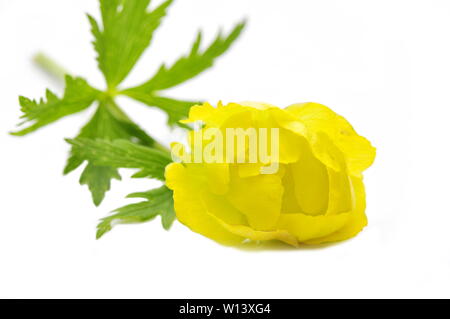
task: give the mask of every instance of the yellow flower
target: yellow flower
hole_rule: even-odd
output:
[[[185,156],[183,163],[173,163],[166,167],[166,185],[174,191],[175,210],[179,221],[194,231],[225,245],[237,245],[247,240],[259,241],[278,240],[298,247],[299,243],[312,244],[339,241],[353,237],[367,225],[365,210],[365,193],[361,173],[371,165],[375,157],[375,150],[365,138],[358,135],[347,121],[325,106],[315,103],[296,104],[283,109],[267,104],[246,102],[239,104],[233,103],[216,107],[206,104],[192,107],[187,123],[201,121],[204,125],[197,133],[213,128],[225,133],[227,128],[278,129],[279,152],[277,160],[278,170],[271,174],[263,174],[261,168],[271,164],[267,162],[204,162],[187,161]],[[195,132],[191,132],[191,153],[194,147]],[[200,136],[204,142],[212,137]]]

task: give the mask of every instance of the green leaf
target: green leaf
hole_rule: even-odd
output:
[[[83,138],[76,138],[78,139],[66,140],[73,146],[72,150],[75,155],[81,158],[89,161],[95,165],[102,166],[109,166],[115,168],[131,168],[140,170],[134,177],[147,177],[154,178],[164,181],[164,168],[172,161],[169,153],[164,152],[156,149],[136,144],[126,140],[116,140],[112,141],[102,140],[94,140]]]
[[[244,27],[243,23],[238,25],[228,35],[219,34],[209,47],[201,50],[202,38],[200,33],[188,54],[169,67],[162,66],[154,77],[140,86],[122,91],[117,87],[127,76],[151,42],[154,32],[158,28],[172,1],[167,0],[154,9],[149,9],[151,0],[100,0],[101,22],[88,15],[94,37],[94,46],[97,53],[98,64],[107,82],[107,90],[101,92],[91,87],[84,79],[66,76],[66,89],[62,99],[47,89],[46,98],[38,101],[20,97],[24,121],[21,125],[28,123],[26,127],[12,134],[22,136],[71,114],[79,112],[87,108],[95,101],[99,102],[99,106],[91,119],[81,130],[76,139],[68,141],[73,145],[64,173],[67,174],[87,162],[79,182],[89,187],[95,204],[99,205],[110,188],[112,179],[120,179],[118,168],[122,167],[139,169],[133,177],[149,177],[164,180],[164,167],[171,162],[169,153],[126,115],[113,101],[118,94],[127,95],[148,105],[160,108],[168,114],[168,123],[181,125],[179,121],[188,116],[189,107],[200,102],[180,100],[165,97],[161,91],[185,82],[212,66],[216,59],[226,51],[238,37]],[[67,72],[45,56],[39,54],[34,62],[56,77]]]
[[[149,94],[153,92],[170,88],[180,84],[196,76],[212,66],[217,58],[226,52],[234,42],[238,38],[245,26],[245,21],[236,26],[227,36],[223,36],[221,32],[207,49],[201,51],[202,34],[199,31],[197,38],[192,47],[189,54],[180,58],[172,66],[168,67],[163,64],[153,78],[139,86],[125,91],[124,93],[128,95],[129,92],[138,92],[142,94]]]
[[[166,112],[168,116],[168,124],[171,125],[178,124],[176,125],[182,126],[179,121],[188,117],[190,108],[194,105],[203,103],[199,101],[183,101],[165,97],[148,94],[137,91],[127,91],[127,95],[149,106],[153,107],[157,107]]]
[[[98,59],[99,67],[103,73],[110,88],[113,88],[122,82],[132,69],[144,51],[150,44],[154,32],[159,26],[172,0],[168,0],[152,11],[147,11],[151,0],[100,0],[103,25],[101,28],[99,24],[92,16],[88,15],[94,37],[94,46],[98,54]]]
[[[143,198],[147,201],[132,204],[125,206],[114,211],[116,214],[103,218],[97,227],[97,239],[101,238],[104,234],[112,229],[113,225],[121,223],[141,223],[151,220],[160,214],[163,227],[167,230],[170,228],[175,218],[173,199],[173,193],[165,186],[161,187],[144,193],[129,194],[128,198]]]
[[[66,84],[64,95],[62,98],[58,98],[54,93],[49,90],[46,91],[46,99],[32,100],[22,96],[19,99],[21,110],[24,114],[21,118],[26,119],[18,125],[29,123],[29,126],[19,131],[10,133],[17,136],[23,136],[35,131],[40,128],[56,121],[66,116],[77,113],[89,107],[99,95],[99,91],[93,88],[83,78],[74,78],[70,76],[66,76],[65,80]]]
[[[80,178],[80,184],[88,186],[91,192],[94,204],[97,206],[103,201],[106,192],[110,190],[111,184],[111,180],[114,179],[121,180],[121,177],[116,169],[111,167],[105,166],[99,166],[89,163],[84,170]]]
[[[108,140],[125,139],[141,145],[151,146],[155,146],[155,141],[134,123],[130,121],[126,115],[121,111],[113,101],[109,100],[104,100],[99,106],[96,112],[92,118],[82,129],[77,138],[101,139]],[[104,198],[107,191],[110,190],[111,182],[113,178],[120,180],[120,176],[116,168],[100,165],[96,165],[89,161],[81,176],[80,181],[81,185],[87,185],[92,194],[94,204],[98,206]],[[72,148],[71,155],[64,170],[64,174],[68,174],[83,163],[86,159],[78,155]]]
[[[194,77],[213,66],[215,59],[225,53],[239,36],[245,26],[245,23],[240,23],[225,37],[220,33],[209,47],[203,51],[200,50],[202,37],[200,32],[188,55],[182,57],[170,67],[163,64],[153,78],[139,86],[120,92],[149,106],[160,108],[168,114],[168,121],[169,125],[177,124],[183,126],[178,122],[187,117],[189,112],[190,107],[201,102],[197,101],[183,101],[161,96],[157,91],[170,88],[180,84]]]

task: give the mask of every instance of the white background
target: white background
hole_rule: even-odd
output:
[[[192,232],[177,222],[169,233],[163,230],[158,219],[148,224],[119,226],[99,241],[94,240],[97,220],[113,209],[130,202],[123,197],[129,192],[151,189],[157,183],[147,180],[130,180],[130,172],[124,171],[124,182],[116,182],[101,208],[94,208],[87,189],[78,185],[79,170],[65,178],[61,174],[69,147],[61,138],[74,136],[91,113],[87,112],[66,119],[25,138],[13,138],[6,133],[13,129],[20,115],[17,96],[40,97],[48,86],[61,93],[61,88],[32,65],[31,56],[40,49],[59,61],[74,74],[85,76],[95,85],[103,87],[102,76],[97,70],[85,11],[98,16],[97,2],[92,0],[0,0],[0,297],[60,297],[189,298],[208,297],[283,298],[450,297],[450,168],[449,137],[450,107],[450,1],[377,0],[270,0],[206,0],[176,1],[162,27],[156,34],[153,44],[125,84],[136,84],[152,75],[161,61],[172,62],[180,53],[187,52],[198,28],[206,29],[206,39],[211,39],[220,25],[228,29],[238,20],[247,16],[249,25],[241,40],[211,71],[172,91],[173,97],[228,101],[257,100],[284,106],[298,102],[313,101],[325,104],[346,117],[360,134],[369,138],[378,150],[376,162],[366,173],[369,226],[354,239],[319,249],[287,249],[267,251],[245,251],[221,246]],[[123,98],[121,103],[128,113],[150,132],[166,143],[183,136],[165,129],[163,113]]]

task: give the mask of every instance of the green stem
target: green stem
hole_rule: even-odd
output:
[[[130,123],[134,123],[122,109],[116,104],[112,98],[107,98],[109,101],[105,104],[108,108],[111,113],[117,118]],[[171,153],[170,149],[159,143],[152,137],[150,136],[146,133],[148,137],[152,139],[153,140],[152,147],[159,150],[164,152],[169,155]]]
[[[66,74],[70,74],[65,69],[52,59],[43,53],[39,53],[34,56],[33,60],[36,65],[46,73],[59,82],[64,82]],[[133,123],[132,121],[115,102],[114,98],[117,93],[115,89],[110,89],[104,93],[104,99],[108,100],[112,103],[106,103],[109,109],[116,117],[128,122]],[[170,154],[170,150],[149,136],[153,141],[153,147],[169,154]]]
[[[64,81],[65,77],[65,75],[69,73],[61,66],[52,59],[43,53],[39,53],[34,56],[33,60],[36,65],[46,73],[57,80],[62,81]]]

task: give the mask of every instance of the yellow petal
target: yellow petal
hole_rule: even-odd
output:
[[[235,103],[230,103],[226,105],[219,103],[218,107],[212,107],[209,103],[205,103],[205,104],[192,107],[190,110],[189,119],[182,122],[185,123],[189,123],[197,121],[201,121],[210,126],[219,128],[226,121],[231,117],[237,114],[251,110],[253,108],[243,106]]]
[[[262,175],[244,178],[240,178],[237,176],[232,176],[229,188],[229,193],[226,195],[228,200],[240,211],[246,216],[250,226],[256,230],[272,230],[276,224],[280,214],[283,189],[280,176],[273,174],[271,175]]]
[[[345,118],[337,114],[327,107],[317,103],[303,103],[289,106],[286,111],[290,113],[302,121],[310,131],[317,133],[321,132],[327,135],[340,151],[344,153],[350,173],[359,176],[361,172],[371,166],[374,160],[376,151],[369,141],[363,137],[359,136]],[[312,145],[317,143],[312,136]],[[315,144],[314,151],[317,151]],[[323,156],[319,156],[322,161]]]
[[[250,227],[241,225],[233,225],[227,224],[219,220],[217,221],[222,224],[224,228],[225,228],[232,233],[238,236],[242,236],[243,238],[252,240],[257,241],[263,241],[278,240],[286,243],[293,246],[298,246],[298,242],[294,235],[290,234],[287,230],[283,230],[261,231],[255,230]]]
[[[264,128],[268,129],[264,135],[267,137],[266,144],[264,151],[268,153],[266,155],[273,158],[274,154],[274,147],[278,147],[278,158],[276,162],[285,164],[292,163],[296,162],[300,157],[301,149],[299,146],[303,138],[288,130],[274,126],[267,125]],[[277,138],[272,134],[277,132],[272,132],[272,128],[278,129],[278,141],[273,138]],[[263,141],[261,136],[258,129],[258,141],[261,142]],[[260,152],[262,151],[258,149]]]
[[[358,175],[372,165],[375,159],[376,154],[376,150],[371,144],[368,140],[361,136],[357,135],[342,137],[340,137],[337,142],[337,146],[345,153],[347,157],[347,164],[350,172],[352,172],[356,175]]]
[[[301,137],[300,137],[293,133],[289,131],[284,129],[279,129],[279,162],[284,164],[297,162],[301,153],[301,149],[299,146]]]
[[[241,128],[246,129],[253,126],[253,110],[239,106],[229,106],[229,111],[220,111],[216,114],[214,119],[214,123],[223,130],[224,137],[226,132],[226,128]],[[207,123],[210,125],[213,123],[209,122]],[[226,108],[225,106],[222,108]]]
[[[243,214],[227,201],[225,197],[223,196],[212,194],[208,192],[203,192],[202,197],[208,211],[212,215],[219,219],[225,223],[232,225],[248,225],[246,218]]]
[[[189,118],[185,120],[181,120],[180,122],[185,124],[194,122],[199,121],[205,121],[209,119],[213,114],[215,110],[215,109],[212,105],[208,103],[204,103],[203,105],[195,105],[190,108],[189,114]]]
[[[352,211],[355,207],[355,197],[353,188],[352,183],[350,177],[346,172],[337,172],[330,168],[327,168],[329,184],[329,196],[328,203],[327,214],[335,214]]]
[[[174,191],[174,206],[176,213],[177,219],[192,230],[223,244],[228,245],[238,245],[245,239],[232,233],[224,227],[222,223],[218,222],[218,219],[209,214],[201,195],[204,190],[195,183],[186,168],[180,164],[175,163],[166,166],[166,183],[168,187]]]
[[[221,195],[225,194],[228,190],[229,183],[230,179],[229,172],[229,164],[225,163],[213,163],[204,165],[207,179],[208,183],[209,189],[212,193]]]
[[[284,110],[277,108],[271,108],[269,111],[272,117],[279,127],[281,127],[301,136],[306,136],[307,131],[305,125],[296,117],[286,110]]]
[[[189,179],[186,175],[186,169],[183,164],[177,163],[172,163],[168,165],[167,165],[165,169],[165,174],[166,186],[170,189],[174,190],[178,188],[182,188],[189,185],[189,184],[195,180],[189,181]]]
[[[248,101],[244,101],[239,103],[241,105],[253,108],[260,110],[265,110],[271,108],[277,108],[277,107],[271,104],[266,103],[262,102]]]
[[[262,163],[243,163],[236,165],[236,166],[238,170],[239,177],[243,178],[247,177],[256,176],[260,174],[260,170],[263,165]]]
[[[282,214],[277,228],[286,230],[297,238],[298,242],[303,242],[314,239],[323,237],[331,234],[342,228],[347,223],[350,214],[346,213],[329,216],[319,215],[321,216],[311,216],[300,213],[296,214]]]
[[[317,244],[329,242],[333,242],[340,241],[351,238],[357,235],[367,224],[367,218],[365,212],[366,203],[365,198],[365,194],[364,185],[362,179],[356,177],[352,177],[351,181],[353,186],[356,200],[356,206],[354,210],[350,212],[349,217],[345,225],[341,228],[335,232],[326,236],[319,238],[313,239],[306,242],[308,244]],[[339,214],[338,216],[343,214]]]
[[[299,131],[303,132],[304,127],[299,120],[287,112],[276,107],[267,105],[268,108],[253,112],[254,126],[258,128],[264,128],[268,129],[267,134],[267,143],[266,150],[272,150],[272,128],[278,129],[278,137],[279,163],[292,163],[298,160],[300,153],[300,149],[298,146],[300,137],[299,136]],[[258,134],[258,135],[260,139],[260,134]]]
[[[169,165],[166,169],[167,184],[174,192],[175,210],[179,221],[194,231],[225,245],[240,245],[245,239],[258,240],[280,240],[296,247],[297,242],[294,236],[283,230],[265,231],[257,231],[247,226],[244,216],[232,206],[221,196],[210,194],[199,188],[192,187],[199,184],[192,183],[192,178],[183,165],[174,163]]]
[[[295,186],[295,182],[291,166],[286,164],[285,173],[282,179],[282,183],[284,188],[282,204],[281,213],[284,214],[299,213],[303,212],[301,208],[298,203],[296,195]]]
[[[327,210],[328,204],[329,184],[328,173],[327,169],[322,162],[315,158],[305,143],[301,146],[302,154],[298,162],[289,165],[292,171],[292,175],[294,180],[295,195],[298,203],[303,213],[310,215],[316,215],[325,214]]]
[[[312,102],[303,103],[295,104],[291,105],[286,108],[286,111],[292,114],[297,118],[307,125],[317,122],[321,123],[326,126],[328,121],[334,121],[338,115],[333,111],[327,107],[321,104]]]

